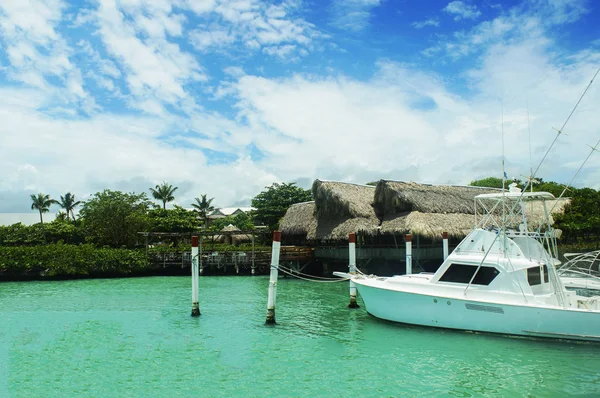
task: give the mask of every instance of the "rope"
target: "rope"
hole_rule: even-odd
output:
[[[288,275],[299,279],[317,283],[331,283],[344,282],[349,280],[349,278],[338,278],[335,280],[317,280],[303,277],[299,275],[294,274],[283,269],[279,267],[275,267],[279,270]]]
[[[340,279],[338,278],[331,278],[327,277],[315,276],[303,273],[299,271],[292,270],[292,269],[281,265],[280,264],[278,269],[284,269],[291,273],[299,275],[303,275],[303,276],[312,278],[313,279],[330,280],[337,281]]]

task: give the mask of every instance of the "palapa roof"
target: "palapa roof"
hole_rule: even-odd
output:
[[[447,232],[450,237],[462,238],[472,230],[475,224],[474,214],[454,213],[445,214],[439,213],[424,213],[416,211],[395,214],[384,217],[381,227],[381,233],[400,234],[405,234],[409,233],[426,237],[433,240],[442,240],[442,232]]]
[[[474,214],[474,197],[480,194],[502,191],[497,189],[465,186],[435,185],[396,181],[380,180],[376,188],[374,201],[379,213],[384,216],[409,211],[417,211],[423,213],[440,213],[444,214],[451,213]]]
[[[316,206],[317,216],[329,218],[342,217],[356,217],[371,218],[376,217],[372,204],[373,204],[375,187],[371,186],[348,183],[328,181],[323,181],[316,179],[312,186],[312,191]]]
[[[442,232],[447,232],[451,237],[462,238],[470,232],[475,225],[475,196],[485,193],[502,192],[498,189],[462,186],[434,185],[395,181],[381,180],[376,187],[349,183],[315,180],[312,189],[315,201],[291,205],[280,224],[282,234],[306,236],[308,240],[345,240],[351,232],[373,235],[380,233],[385,234],[403,234],[410,233],[436,240],[442,238]],[[543,204],[536,202],[528,209],[528,222],[535,224],[544,217]],[[568,199],[546,201],[547,209],[554,214],[563,212]]]
[[[286,212],[279,225],[280,231],[285,235],[306,235],[311,234],[314,236],[316,232],[317,219],[315,214],[316,210],[314,201],[310,201],[291,205]]]
[[[227,234],[221,234],[216,236],[215,239],[223,243],[227,243],[236,244],[245,241],[251,240],[251,237],[249,235],[241,233],[241,231],[239,228],[231,224],[229,224],[220,230],[220,232],[230,232]],[[239,234],[234,233],[236,232],[240,232]]]
[[[308,234],[307,239],[330,240],[338,240],[347,239],[350,232],[359,232],[369,234],[376,234],[380,222],[373,207],[373,202],[375,190],[373,186],[339,182],[315,180],[312,187],[313,196],[315,200],[316,229],[314,235]]]

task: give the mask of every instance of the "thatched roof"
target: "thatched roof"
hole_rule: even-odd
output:
[[[315,198],[316,208],[318,218],[322,218],[351,217],[376,218],[372,204],[374,199],[375,187],[371,186],[329,181],[323,181],[316,179],[312,186],[313,197]]]
[[[305,236],[310,234],[315,235],[317,223],[316,214],[315,201],[307,202],[295,204],[289,207],[279,225],[280,231],[285,235],[296,235]]]
[[[381,180],[376,187],[374,201],[380,215],[385,216],[410,211],[417,211],[423,213],[437,213],[446,214],[451,213],[474,214],[474,196],[485,193],[498,192],[498,189],[476,187],[420,184],[412,182],[406,182]]]
[[[427,237],[434,240],[441,239],[442,232],[447,232],[452,237],[461,238],[470,232],[475,225],[475,208],[474,197],[480,194],[501,191],[497,189],[475,187],[419,184],[412,182],[404,182],[381,180],[376,187],[346,183],[315,180],[312,188],[315,201],[291,205],[280,223],[280,229],[284,235],[304,236],[310,240],[345,240],[351,232],[373,235],[380,233],[387,234],[403,234],[410,233]],[[543,206],[537,202],[530,211],[529,222],[534,224],[544,217]],[[558,201],[547,201],[548,211],[557,203],[552,214],[563,212],[568,199],[562,199]]]
[[[447,232],[450,237],[462,238],[468,234],[475,226],[475,218],[474,214],[457,213],[424,213],[416,211],[386,215],[383,220],[381,227],[381,233],[407,234],[408,233],[424,236],[433,240],[442,240],[442,232]],[[533,202],[526,205],[527,217],[530,229],[536,229],[545,218],[545,213],[541,202]],[[562,213],[569,199],[564,199],[548,201],[545,203],[549,212],[552,209],[552,214]],[[521,221],[518,217],[509,227],[516,228]],[[551,223],[555,222],[554,221],[551,214]],[[482,217],[478,214],[478,220]]]
[[[249,235],[241,233],[237,234],[234,232],[242,232],[239,228],[231,224],[221,229],[220,232],[228,232],[227,234],[223,234],[215,236],[215,240],[222,243],[236,245],[240,243],[245,241],[249,241],[252,239]]]
[[[349,218],[338,218],[332,219],[324,218],[318,220],[317,227],[314,233],[310,232],[308,233],[307,238],[313,240],[347,240],[350,233],[354,232],[363,234],[372,235],[377,233],[379,224],[379,220],[375,218],[361,218],[363,217]]]
[[[338,182],[315,180],[312,187],[313,195],[315,199],[315,211],[317,223],[315,232],[307,235],[307,239],[330,240],[345,240],[351,232],[375,234],[380,223],[372,205],[376,188],[372,186]]]
[[[405,234],[410,233],[414,235],[420,235],[433,240],[442,240],[442,232],[447,232],[450,237],[462,238],[472,230],[475,224],[475,219],[473,214],[454,213],[447,214],[435,213],[423,213],[416,211],[412,211],[386,216],[383,221],[381,227],[381,233]]]

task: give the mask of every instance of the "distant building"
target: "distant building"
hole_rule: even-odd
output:
[[[208,219],[214,219],[223,218],[229,216],[234,216],[240,214],[247,213],[254,209],[251,207],[225,207],[216,209],[208,215]]]

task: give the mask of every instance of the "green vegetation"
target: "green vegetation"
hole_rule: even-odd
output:
[[[161,184],[149,189],[154,199],[159,200],[163,202],[163,209],[166,209],[166,203],[175,200],[174,193],[178,188],[164,182]]]
[[[65,214],[67,222],[71,214],[73,220],[75,220],[74,210],[77,206],[81,204],[81,202],[75,200],[75,196],[68,192],[65,195],[60,197],[60,201],[56,202],[60,205],[60,207],[65,210]]]
[[[195,203],[191,203],[197,213],[200,219],[204,221],[205,230],[208,226],[208,214],[216,209],[212,206],[212,202],[215,198],[207,199],[207,194],[202,194],[200,199],[195,197]]]
[[[275,227],[289,205],[311,199],[310,191],[303,190],[292,184],[275,184],[257,196],[258,211],[215,219],[210,226],[208,216],[215,208],[212,203],[214,199],[202,194],[192,205],[195,211],[189,211],[176,205],[171,209],[166,209],[166,204],[174,200],[174,193],[178,188],[165,182],[150,189],[153,198],[162,202],[163,207],[154,204],[145,193],[130,193],[108,190],[96,193],[87,201],[78,201],[72,193],[68,192],[57,201],[46,194],[31,195],[32,209],[40,212],[40,223],[28,226],[19,223],[8,226],[0,226],[0,278],[21,279],[21,278],[111,276],[137,274],[148,272],[153,256],[162,253],[190,251],[190,243],[184,243],[176,236],[170,236],[154,247],[145,250],[145,238],[138,232],[179,233],[191,233],[203,227],[216,232],[231,224],[242,230],[253,230],[256,220]],[[251,243],[236,246],[219,243],[205,237],[204,246],[205,250],[224,252],[250,250]],[[54,221],[44,223],[43,216],[56,203],[62,208]],[[270,250],[256,242],[255,250]],[[79,217],[75,217],[74,210],[80,206]]]
[[[43,217],[43,213],[48,213],[51,205],[57,203],[57,201],[50,198],[48,194],[39,193],[36,195],[32,194],[31,197],[32,202],[31,209],[34,210],[38,210],[40,215],[40,221],[42,232],[43,239],[46,241],[46,237],[44,227]]]
[[[212,221],[209,230],[215,231],[219,231],[230,224],[236,227],[241,230],[251,230],[255,228],[252,219],[252,214],[242,213],[233,216],[229,216],[221,218],[216,219]]]
[[[295,185],[295,183],[274,183],[256,196],[252,201],[252,205],[255,209],[254,218],[256,225],[265,225],[271,230],[277,229],[280,220],[291,205],[297,203],[305,202],[313,200],[312,193],[310,190],[305,190]]]
[[[144,250],[99,248],[90,244],[75,245],[57,244],[49,244],[42,246],[26,246],[6,247],[0,246],[0,275],[9,278],[19,278],[29,275],[33,277],[41,276],[50,277],[73,277],[119,275],[128,275],[142,272],[148,268],[148,261]]]
[[[145,193],[140,194],[130,193],[124,193],[117,191],[105,190],[96,194],[91,198],[82,204],[80,215],[83,220],[83,227],[86,234],[86,242],[93,243],[99,246],[124,247],[134,247],[138,241],[140,231],[148,231],[151,224],[147,215],[152,205]]]

